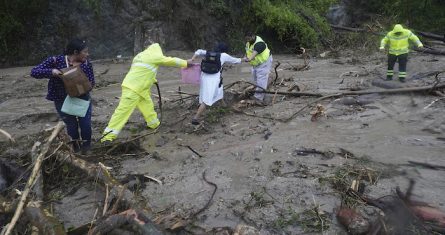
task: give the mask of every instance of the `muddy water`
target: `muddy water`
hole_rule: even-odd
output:
[[[148,182],[143,192],[153,210],[158,212],[168,207],[186,216],[202,207],[208,200],[213,188],[202,179],[202,172],[206,172],[208,180],[218,185],[218,189],[210,207],[198,217],[197,224],[206,228],[235,225],[241,222],[254,224],[266,234],[288,233],[295,234],[302,231],[298,224],[281,227],[276,227],[277,221],[290,218],[289,211],[299,213],[318,203],[334,224],[326,234],[333,234],[341,229],[335,225],[334,208],[340,205],[340,199],[330,186],[320,184],[318,179],[332,175],[338,167],[356,162],[336,154],[331,158],[315,155],[302,156],[294,153],[296,149],[309,148],[338,153],[340,147],[376,163],[369,165],[385,173],[376,185],[367,185],[366,194],[377,197],[390,194],[396,186],[406,187],[409,177],[417,180],[415,197],[445,209],[442,196],[445,192],[445,172],[407,165],[408,161],[428,162],[432,164],[445,165],[444,142],[440,138],[445,136],[444,101],[439,101],[425,109],[436,97],[413,94],[412,95],[374,96],[365,97],[361,105],[326,99],[320,103],[327,108],[327,117],[315,122],[310,122],[309,108],[287,123],[235,113],[225,114],[216,124],[205,120],[204,125],[207,131],[194,127],[189,122],[196,108],[189,109],[190,104],[165,103],[164,122],[159,134],[146,138],[143,145],[152,154],[155,150],[160,158],[146,157],[140,158],[122,157],[122,167],[115,169],[115,176],[120,177],[130,173],[146,174],[161,179],[164,185]],[[357,85],[365,89],[381,89],[371,83],[385,72],[385,55],[375,54],[365,58],[350,56],[336,58],[313,58],[310,62],[310,69],[305,71],[288,70],[292,66],[304,64],[300,57],[285,55],[274,55],[274,60],[283,63],[278,69],[279,80],[283,80],[283,90],[293,82],[301,83],[305,91],[332,93]],[[17,136],[32,134],[54,124],[56,120],[52,104],[44,100],[46,83],[26,77],[30,67],[1,70],[0,127]],[[127,61],[122,63],[95,63],[95,69],[98,86],[93,93],[95,107],[93,112],[94,136],[99,137],[118,101],[120,94],[120,84],[129,66]],[[313,99],[309,98],[287,98],[277,97],[274,105],[247,108],[247,112],[276,117],[287,117]],[[197,93],[198,87],[179,83],[179,70],[163,68],[159,71],[158,80],[166,100],[178,99],[174,94],[180,85],[182,91]],[[60,206],[55,205],[55,211],[67,221],[66,226],[77,225],[91,221],[95,205],[90,202],[102,200],[91,196],[78,201],[89,208],[72,219],[64,212],[74,199],[65,198]],[[414,74],[441,69],[445,59],[428,55],[412,54],[407,74]],[[224,72],[225,84],[250,77],[248,65],[244,64],[232,67]],[[143,119],[139,113],[135,112],[121,135],[121,140],[143,125]],[[431,83],[432,77],[420,80],[411,80],[402,86],[416,86]],[[200,157],[178,144],[188,145],[205,157]],[[189,57],[191,53],[173,51],[170,55]],[[343,76],[343,84],[339,75],[353,71],[358,76]],[[84,198],[86,188],[71,198]],[[165,144],[156,146],[156,142],[162,138]]]

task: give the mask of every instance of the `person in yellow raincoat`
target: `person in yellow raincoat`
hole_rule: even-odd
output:
[[[417,47],[421,48],[423,45],[420,41],[418,37],[409,30],[404,28],[401,24],[396,24],[393,30],[388,33],[381,41],[380,50],[384,50],[387,45],[389,46],[387,77],[386,80],[392,80],[394,73],[394,65],[398,60],[399,66],[399,72],[398,77],[401,82],[405,82],[406,74],[407,76],[406,70],[408,58],[409,46],[409,40],[416,44]]]
[[[136,107],[140,110],[149,128],[154,129],[158,127],[160,123],[151,98],[151,88],[153,84],[157,82],[156,77],[157,71],[159,66],[179,67],[183,68],[191,65],[191,61],[180,59],[180,58],[164,56],[161,48],[158,43],[154,43],[134,57],[131,67],[122,84],[122,93],[119,104],[112,116],[105,130],[104,130],[101,142],[112,141],[117,138],[118,135],[126,123]]]

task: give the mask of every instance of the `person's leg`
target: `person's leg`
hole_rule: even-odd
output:
[[[109,122],[107,127],[103,133],[103,138],[102,136],[101,142],[112,141],[117,138],[117,136],[127,122],[133,111],[139,101],[140,96],[131,90],[127,88],[123,87],[122,89],[122,93],[120,101]]]
[[[82,143],[81,147],[82,151],[88,151],[91,147],[92,125],[91,127],[92,104],[90,102],[90,106],[85,116],[85,117],[78,117],[80,129],[81,133]]]
[[[151,94],[149,96],[145,98],[141,97],[140,96],[139,101],[137,104],[138,109],[139,109],[143,116],[149,128],[153,129],[157,128],[160,124],[156,111],[154,109],[154,105],[150,96]]]
[[[272,63],[272,57],[270,57],[267,61],[260,65],[255,68],[256,72],[256,85],[260,87],[262,88],[256,88],[257,91],[265,90],[267,89],[269,76],[270,71]],[[257,100],[263,101],[265,96],[265,93],[260,93],[256,92],[254,96]]]
[[[390,54],[388,54],[388,61],[387,76],[386,80],[392,80],[394,73],[394,66],[397,60],[397,56]]]
[[[405,82],[406,74],[407,76],[406,70],[408,58],[408,53],[406,53],[398,56],[399,68],[399,81],[401,82]]]
[[[72,144],[74,152],[78,152],[80,150],[79,139],[80,138],[79,133],[79,128],[78,121],[76,116],[66,114],[61,111],[61,109],[63,105],[63,101],[55,101],[54,103],[59,116],[62,120],[65,123],[68,135],[71,137],[73,144]]]
[[[206,105],[205,103],[201,103],[198,109],[196,114],[194,116],[192,120],[192,124],[197,125],[199,124],[199,119],[202,114],[205,110],[206,109]]]

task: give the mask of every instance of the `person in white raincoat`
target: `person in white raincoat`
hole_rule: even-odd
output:
[[[205,110],[207,106],[211,106],[217,101],[223,98],[223,88],[221,74],[221,70],[219,72],[212,74],[201,72],[201,74],[199,100],[200,105],[196,113],[192,119],[192,124],[197,125],[199,124],[200,116]],[[229,48],[223,43],[218,43],[212,52],[219,53],[220,57],[221,69],[223,64],[228,63],[236,64],[241,63],[241,58],[237,58],[233,57],[226,53]],[[192,60],[196,59],[198,57],[206,57],[207,51],[202,49],[198,49],[193,55]]]

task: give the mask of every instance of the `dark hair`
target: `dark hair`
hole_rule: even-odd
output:
[[[221,42],[219,42],[219,44],[218,42],[214,48],[214,52],[223,53],[224,53],[228,52],[229,48],[228,47],[225,43]]]
[[[65,54],[67,55],[71,55],[75,54],[75,51],[79,52],[78,53],[87,47],[85,40],[80,40],[82,39],[74,38],[76,39],[72,39],[67,45],[65,50]]]
[[[248,32],[246,32],[245,35],[247,37],[252,37],[257,35],[253,32],[251,31],[250,31]]]

